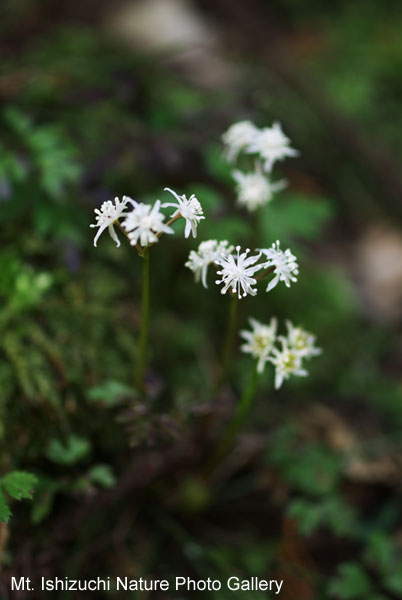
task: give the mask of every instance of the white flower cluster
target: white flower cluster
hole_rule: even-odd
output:
[[[272,363],[275,369],[275,389],[279,389],[284,381],[292,375],[299,376],[307,376],[308,372],[303,367],[303,361],[317,355],[321,354],[322,350],[315,346],[315,336],[300,327],[295,327],[290,321],[286,321],[287,331],[287,336],[277,336],[277,319],[272,318],[269,325],[263,324],[250,317],[251,330],[240,330],[240,336],[246,341],[241,347],[242,351],[257,359],[257,373],[262,373],[267,362]],[[278,341],[280,346],[275,346]]]
[[[235,169],[232,174],[237,184],[237,203],[252,212],[268,203],[272,200],[274,194],[286,186],[286,181],[282,180],[274,183],[270,179],[273,166],[276,162],[288,157],[296,156],[298,152],[290,146],[290,140],[283,132],[280,124],[276,122],[270,127],[259,129],[251,121],[242,121],[234,124],[221,136],[225,146],[225,155],[229,163],[233,163],[238,157],[241,152],[257,156],[254,171],[244,173]],[[266,176],[263,171],[267,172]]]
[[[208,268],[211,264],[215,264],[217,260],[229,255],[233,251],[234,247],[229,245],[226,240],[218,242],[215,240],[206,240],[208,241],[201,242],[197,251],[193,250],[190,252],[188,260],[184,265],[194,272],[196,282],[202,281],[203,286],[207,289],[207,274]]]
[[[173,195],[176,201],[162,204],[159,199],[152,205],[137,202],[129,197],[125,196],[120,200],[116,197],[114,201],[107,201],[102,204],[100,209],[95,209],[96,223],[89,225],[98,229],[94,239],[94,246],[96,247],[97,241],[104,230],[108,229],[110,235],[119,247],[120,243],[114,227],[118,227],[126,233],[131,245],[145,247],[157,242],[161,234],[166,233],[170,234],[175,232],[169,225],[175,220],[181,217],[185,219],[185,238],[189,237],[190,233],[196,238],[198,224],[204,217],[201,205],[195,196],[191,195],[189,199],[184,195],[180,195],[169,188],[164,188]],[[165,223],[165,216],[160,209],[165,207],[174,207],[176,211],[172,214],[170,223]],[[129,212],[128,203],[132,208]],[[122,222],[118,220],[124,218]]]
[[[202,281],[203,286],[207,287],[206,277],[209,265],[218,265],[221,269],[216,271],[220,278],[216,280],[216,284],[223,284],[221,291],[223,295],[228,291],[238,295],[239,299],[248,295],[256,296],[256,290],[257,278],[253,276],[259,271],[264,275],[263,271],[267,271],[267,275],[272,272],[275,276],[268,284],[266,291],[270,291],[282,280],[287,287],[297,281],[298,269],[297,259],[289,249],[282,251],[278,240],[270,249],[256,249],[257,254],[249,256],[250,248],[241,253],[241,247],[236,245],[236,253],[233,252],[233,246],[229,246],[227,241],[209,240],[201,243],[197,251],[192,250],[185,266],[194,272],[196,281]]]

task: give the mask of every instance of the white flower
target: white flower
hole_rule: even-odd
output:
[[[127,216],[126,220],[123,222],[123,226],[128,233],[131,245],[135,245],[139,242],[141,246],[145,247],[158,241],[158,234],[165,233],[174,233],[173,229],[163,222],[165,217],[160,211],[161,202],[158,199],[153,206],[136,202],[128,198],[127,200],[133,204],[134,208]]]
[[[231,288],[232,293],[238,293],[238,298],[244,297],[248,294],[255,296],[258,291],[251,286],[256,285],[256,279],[251,276],[262,267],[259,265],[255,265],[261,254],[254,256],[248,257],[249,249],[240,254],[240,246],[236,246],[237,256],[232,254],[217,259],[215,262],[223,268],[216,273],[221,276],[221,280],[216,280],[217,284],[225,284],[221,291],[222,294],[226,293],[229,288]]]
[[[275,366],[275,389],[279,389],[285,379],[288,379],[290,375],[303,376],[307,376],[308,374],[306,370],[302,368],[302,358],[299,352],[289,347],[286,339],[281,336],[278,338],[282,345],[282,349],[274,348],[273,347],[271,356],[267,358]]]
[[[197,283],[201,279],[203,287],[207,288],[207,271],[210,264],[214,263],[217,259],[230,254],[233,250],[233,246],[229,246],[226,240],[218,242],[217,240],[208,240],[200,243],[197,251],[193,250],[190,252],[188,260],[185,264],[185,266],[192,270],[195,275],[195,280]]]
[[[270,172],[274,163],[279,160],[283,160],[284,158],[298,155],[298,151],[294,149],[290,145],[290,140],[283,132],[281,126],[278,122],[274,122],[273,126],[261,129],[248,146],[247,151],[250,153],[257,153],[265,162],[264,166],[266,171]]]
[[[296,327],[287,319],[286,324],[288,331],[287,339],[289,347],[295,351],[301,356],[305,358],[310,358],[322,353],[322,349],[314,346],[316,339],[314,335],[306,331],[300,327]]]
[[[299,273],[297,260],[290,250],[291,249],[286,249],[284,253],[281,249],[279,241],[275,242],[270,249],[261,249],[261,252],[266,255],[267,261],[262,266],[267,269],[273,266],[273,271],[275,276],[269,283],[266,289],[267,293],[277,285],[279,281],[283,281],[287,287],[290,287],[291,282],[296,282],[298,273]]]
[[[91,228],[98,227],[98,231],[95,236],[94,241],[94,246],[97,247],[97,240],[105,229],[108,228],[109,234],[116,243],[117,247],[120,247],[120,242],[115,231],[113,224],[120,218],[128,213],[124,212],[128,199],[125,195],[121,201],[115,196],[114,203],[111,201],[106,201],[102,204],[100,209],[95,209],[96,218],[95,216],[96,223],[90,225]]]
[[[258,359],[257,366],[258,373],[262,373],[276,339],[277,322],[275,318],[272,318],[269,325],[263,324],[253,318],[248,318],[253,331],[245,330],[240,331],[240,336],[246,340],[246,343],[241,346],[241,350],[252,355],[253,357]]]
[[[268,178],[262,173],[260,164],[258,164],[254,172],[244,173],[237,170],[232,172],[233,178],[237,181],[238,204],[246,207],[251,212],[268,203],[272,198],[274,193],[284,188],[287,184],[284,180],[274,183],[270,182]]]
[[[164,190],[170,192],[176,198],[177,202],[175,203],[165,203],[161,206],[166,207],[171,206],[178,209],[170,216],[173,217],[180,215],[184,218],[186,223],[185,230],[185,238],[188,238],[191,231],[194,238],[196,237],[198,223],[205,218],[201,205],[193,193],[188,200],[185,195],[179,195],[174,191],[169,188],[164,188]]]
[[[250,121],[246,120],[246,121],[237,122],[230,126],[228,130],[223,134],[222,139],[226,147],[226,157],[229,162],[233,162],[237,157],[240,151],[246,150],[256,137],[259,132],[258,128]]]

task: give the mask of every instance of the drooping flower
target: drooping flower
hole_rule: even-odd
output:
[[[287,319],[286,324],[288,330],[287,339],[289,347],[298,353],[302,358],[310,358],[322,353],[322,349],[314,346],[316,339],[314,335],[300,327],[296,327]]]
[[[238,204],[246,207],[251,212],[268,203],[272,198],[274,193],[282,189],[286,186],[285,180],[272,183],[262,172],[260,163],[258,163],[254,172],[244,173],[235,169],[232,174],[237,183],[237,198]]]
[[[249,322],[253,330],[244,330],[240,331],[240,336],[244,338],[246,342],[240,347],[243,352],[251,354],[253,357],[258,359],[257,366],[258,373],[262,373],[276,339],[277,322],[275,318],[272,318],[269,325],[263,324],[253,318],[249,318]]]
[[[276,240],[276,243],[273,243],[271,248],[259,250],[266,256],[267,260],[262,266],[266,269],[273,267],[273,271],[275,276],[269,283],[266,289],[267,293],[277,285],[279,281],[283,281],[287,287],[290,287],[291,282],[296,282],[298,273],[299,273],[297,259],[288,248],[284,252],[280,248],[280,242]]]
[[[127,216],[122,225],[128,233],[131,245],[139,244],[144,247],[154,243],[158,241],[158,235],[162,233],[174,233],[173,229],[163,222],[165,217],[160,211],[161,202],[158,199],[153,206],[136,202],[128,198],[127,200],[133,204],[134,208]]]
[[[275,347],[271,350],[271,355],[267,358],[275,366],[275,389],[279,389],[285,379],[289,379],[290,375],[301,376],[307,376],[308,372],[302,368],[302,357],[299,352],[289,346],[287,340],[281,336],[278,338],[282,346],[281,350]]]
[[[200,221],[204,218],[202,206],[193,193],[187,200],[186,195],[179,195],[173,190],[169,188],[164,188],[164,190],[170,192],[176,199],[176,203],[170,202],[162,204],[163,207],[171,206],[177,209],[170,217],[175,217],[180,214],[185,220],[186,223],[185,228],[185,238],[189,238],[190,231],[195,239],[197,232],[197,227]]]
[[[239,298],[247,296],[247,294],[254,296],[258,291],[251,286],[256,285],[256,279],[252,277],[257,271],[261,269],[261,265],[255,264],[261,256],[261,252],[257,255],[248,257],[249,249],[240,254],[241,246],[236,246],[237,255],[232,254],[217,259],[215,262],[222,267],[220,271],[217,271],[218,275],[221,275],[221,279],[216,280],[217,285],[223,283],[222,294],[226,293],[230,287],[233,294],[237,292]]]
[[[226,147],[226,157],[228,162],[233,162],[237,157],[240,151],[246,150],[255,139],[260,130],[251,122],[246,120],[232,124],[226,132],[222,135],[222,139]]]
[[[120,218],[128,214],[125,210],[128,200],[128,199],[125,195],[121,201],[116,196],[113,203],[111,200],[103,202],[100,209],[95,209],[96,218],[95,216],[96,223],[89,226],[92,228],[99,227],[94,239],[94,245],[96,248],[98,239],[105,229],[107,228],[111,237],[116,243],[117,247],[121,245],[114,228],[114,224]]]
[[[258,154],[264,162],[264,167],[267,172],[270,172],[274,163],[279,160],[283,160],[284,158],[298,155],[298,151],[290,146],[291,141],[284,133],[279,122],[274,122],[272,126],[264,128],[258,131],[258,135],[255,136],[248,146],[247,151],[250,153],[254,153]]]
[[[202,281],[202,285],[207,289],[207,273],[209,265],[213,264],[219,258],[229,255],[233,250],[233,246],[229,246],[228,241],[207,240],[200,243],[198,250],[192,250],[185,265],[194,272],[196,282]]]

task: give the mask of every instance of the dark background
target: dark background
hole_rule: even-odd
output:
[[[401,447],[402,440],[401,321],[402,283],[402,11],[397,2],[364,0],[327,2],[286,0],[102,2],[3,0],[0,9],[0,402],[1,473],[20,468],[39,478],[32,501],[13,502],[11,522],[1,525],[2,599],[10,598],[10,576],[89,578],[99,576],[225,578],[232,575],[285,579],[281,598],[302,600],[334,598],[377,600],[402,597]],[[213,284],[205,291],[183,266],[189,251],[202,239],[217,238],[242,243],[256,235],[255,221],[236,207],[230,170],[222,159],[221,135],[232,122],[247,118],[263,128],[278,119],[301,155],[276,167],[290,184],[261,215],[258,232],[266,246],[278,238],[298,255],[301,271],[298,284],[244,301],[241,325],[250,315],[267,322],[273,315],[299,323],[315,333],[324,354],[311,362],[309,378],[291,380],[274,393],[271,370],[267,369],[248,420],[232,453],[211,472],[205,467],[254,365],[250,357],[236,355],[231,383],[217,395],[212,393],[229,304]],[[177,236],[161,241],[152,253],[151,351],[146,399],[136,394],[132,384],[138,330],[141,275],[139,257],[125,243],[117,250],[105,233],[93,249],[93,209],[106,200],[125,193],[146,203],[163,196],[164,186],[197,195],[207,215],[196,242]],[[238,591],[237,598],[262,598],[266,595]],[[208,595],[220,599],[234,595],[223,591]],[[148,597],[177,598],[173,592]],[[12,598],[34,598],[20,591]]]

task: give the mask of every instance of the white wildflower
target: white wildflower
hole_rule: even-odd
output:
[[[128,199],[134,206],[133,210],[128,214],[126,219],[123,223],[123,226],[128,233],[131,245],[139,244],[144,247],[154,243],[158,241],[158,235],[162,233],[174,233],[173,229],[163,222],[165,217],[160,211],[161,202],[158,199],[153,206],[141,203]]]
[[[165,207],[171,206],[177,209],[170,217],[174,217],[180,215],[184,218],[186,223],[185,230],[185,238],[188,238],[191,231],[194,238],[196,237],[198,223],[206,217],[203,214],[203,210],[200,203],[193,193],[187,200],[186,195],[178,195],[176,192],[169,188],[164,188],[164,190],[170,192],[176,199],[177,203],[165,203],[161,205]]]
[[[275,242],[270,249],[261,249],[261,251],[266,257],[268,259],[262,266],[266,269],[273,267],[273,271],[275,276],[269,283],[266,289],[267,293],[277,285],[279,281],[283,281],[287,287],[290,287],[291,282],[296,282],[298,273],[299,273],[297,259],[288,248],[284,251],[281,250],[279,241]]]
[[[252,355],[253,357],[258,359],[257,366],[258,373],[262,373],[276,339],[277,322],[275,318],[272,318],[269,325],[263,324],[253,318],[248,318],[253,331],[245,330],[240,331],[240,336],[244,338],[246,342],[241,346],[241,350]]]
[[[197,251],[193,250],[190,252],[188,260],[184,265],[194,272],[196,282],[202,281],[202,285],[207,289],[207,273],[209,265],[213,264],[217,259],[229,255],[235,247],[229,246],[228,241],[207,240],[200,243]]]
[[[268,178],[262,173],[261,165],[258,163],[254,172],[244,173],[235,169],[232,174],[237,183],[238,204],[246,207],[251,212],[268,203],[272,198],[274,193],[282,189],[286,186],[285,179],[275,183],[270,182]]]
[[[270,172],[274,163],[279,160],[283,160],[284,158],[298,155],[298,151],[290,146],[290,140],[283,132],[281,126],[277,121],[272,126],[261,129],[248,146],[247,151],[250,153],[257,153],[265,162],[264,167],[267,172]]]
[[[322,349],[314,346],[316,339],[314,335],[306,331],[300,327],[296,327],[287,319],[286,324],[288,331],[287,339],[289,347],[296,351],[301,356],[304,358],[310,358],[322,353]]]
[[[255,139],[260,130],[251,122],[246,120],[232,124],[227,131],[223,134],[222,139],[226,147],[226,157],[229,162],[233,162],[237,157],[240,151],[246,150]]]
[[[236,246],[237,255],[230,254],[229,256],[219,258],[215,262],[223,268],[216,273],[221,276],[221,280],[216,280],[217,284],[224,284],[221,293],[225,294],[230,287],[233,294],[237,292],[239,298],[247,296],[247,294],[254,296],[258,291],[251,286],[256,285],[256,279],[252,277],[256,271],[260,269],[262,265],[254,265],[260,257],[261,253],[255,256],[247,256],[251,249],[246,249],[246,251],[240,254],[240,246]]]
[[[279,389],[285,379],[289,379],[290,375],[303,376],[307,376],[308,372],[302,368],[302,358],[299,352],[289,346],[287,340],[281,336],[278,338],[283,348],[279,349],[274,347],[271,354],[267,359],[275,366],[275,389]]]
[[[128,214],[124,212],[128,199],[125,195],[121,201],[115,196],[114,203],[111,201],[106,201],[102,204],[100,209],[95,209],[96,218],[95,216],[96,223],[89,226],[92,228],[97,227],[99,228],[94,239],[94,246],[97,247],[97,240],[105,229],[108,228],[109,234],[116,243],[117,247],[121,245],[114,228],[114,224],[120,218]]]

